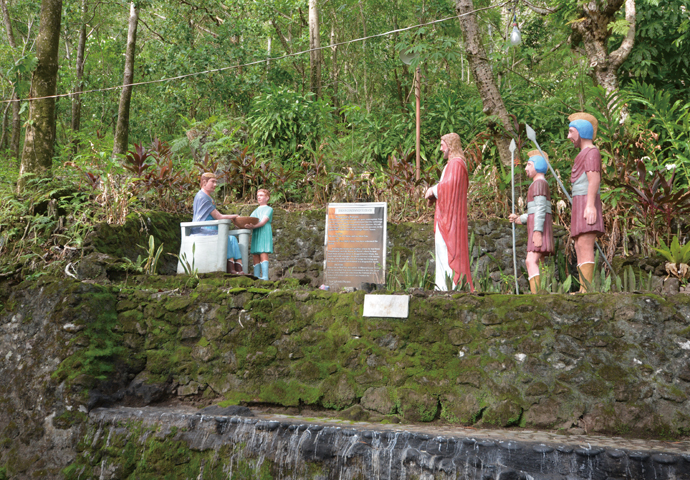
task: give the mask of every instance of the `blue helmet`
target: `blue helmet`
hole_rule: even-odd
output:
[[[594,128],[591,122],[583,119],[577,119],[569,123],[569,127],[575,128],[578,132],[581,138],[588,139],[592,140],[594,136]]]
[[[539,173],[546,173],[548,168],[548,166],[547,162],[544,157],[540,156],[541,155],[537,155],[529,158],[528,162],[532,162],[534,165],[535,170]]]

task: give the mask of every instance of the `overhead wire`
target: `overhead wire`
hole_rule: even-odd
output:
[[[469,12],[407,27],[400,28],[381,33],[344,41],[333,44],[286,54],[276,57],[271,57],[239,65],[234,65],[185,74],[161,79],[145,81],[96,89],[46,96],[4,100],[0,101],[0,104],[25,101],[34,101],[55,98],[72,97],[78,95],[111,91],[127,87],[131,87],[161,83],[202,75],[247,67],[303,55],[308,53],[372,39],[440,23],[459,18],[475,13],[495,8],[503,7],[515,0],[507,0],[497,4],[475,9]]]

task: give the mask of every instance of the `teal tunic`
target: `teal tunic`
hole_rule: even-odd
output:
[[[251,217],[257,218],[261,221],[264,217],[268,217],[268,222],[263,226],[253,230],[251,242],[251,254],[268,253],[273,253],[272,222],[273,209],[268,206],[260,206],[252,212]]]

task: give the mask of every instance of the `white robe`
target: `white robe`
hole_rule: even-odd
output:
[[[445,241],[437,226],[435,226],[435,278],[436,290],[443,291],[447,291],[446,277],[448,276],[450,279],[454,279],[454,273],[448,262],[448,249]],[[438,183],[432,187],[432,192],[438,201]],[[447,166],[445,166],[439,182],[443,179]],[[456,285],[453,281],[453,288]]]

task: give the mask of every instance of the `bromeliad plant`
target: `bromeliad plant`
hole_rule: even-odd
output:
[[[664,257],[667,261],[665,265],[665,269],[668,274],[676,277],[683,282],[687,281],[690,277],[690,242],[682,246],[680,244],[677,236],[674,235],[670,247],[666,245],[662,238],[660,242],[660,248],[652,248],[657,252]]]

